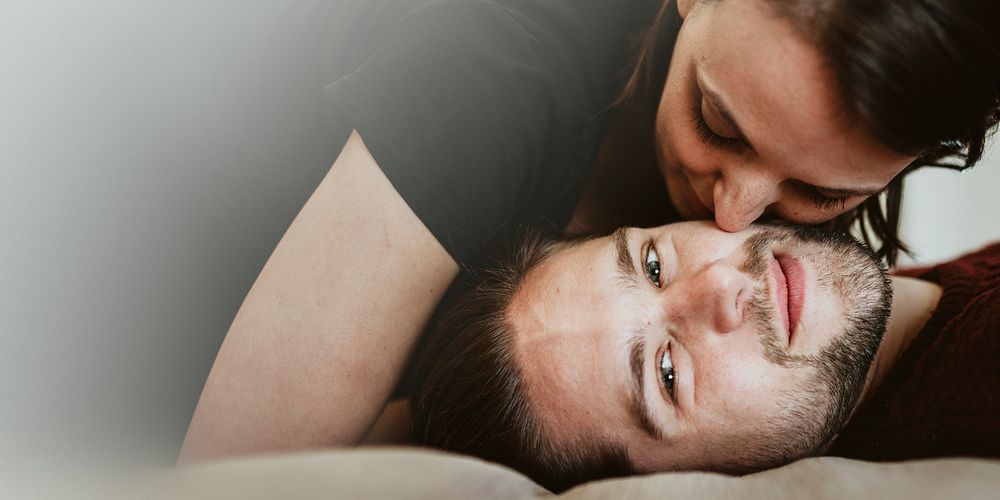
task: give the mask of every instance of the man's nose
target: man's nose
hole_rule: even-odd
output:
[[[741,231],[762,215],[766,208],[777,200],[778,194],[778,182],[761,173],[734,172],[727,175],[720,176],[713,187],[714,206],[716,223],[721,229],[731,232]],[[749,166],[742,166],[741,169],[749,169]]]
[[[751,279],[727,261],[719,260],[707,264],[695,273],[682,279],[684,286],[675,288],[677,293],[670,299],[672,312],[683,316],[686,329],[690,331],[710,331],[723,334],[735,331],[743,323],[748,304],[753,295],[754,285]]]

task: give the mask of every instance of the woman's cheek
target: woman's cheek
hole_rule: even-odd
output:
[[[690,134],[686,133],[682,119],[677,116],[672,116],[663,122],[659,128],[657,136],[661,167],[666,167],[665,170],[676,172],[682,165],[688,167],[692,164],[698,164],[702,153],[700,143],[691,140]]]

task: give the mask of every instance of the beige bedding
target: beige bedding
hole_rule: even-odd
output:
[[[519,473],[501,466],[471,458],[416,448],[364,448],[231,460],[157,473],[135,485],[125,496],[169,498],[395,498],[403,499],[534,498],[554,496]],[[803,460],[781,468],[741,477],[704,473],[669,473],[594,482],[567,491],[561,497],[576,499],[617,498],[681,499],[692,498],[752,498],[771,499],[836,498],[919,499],[1000,498],[1000,461],[956,458],[895,463],[873,463],[825,457]]]

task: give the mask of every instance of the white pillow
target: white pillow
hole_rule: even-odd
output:
[[[226,460],[160,472],[133,485],[134,491],[125,492],[124,497],[213,499],[218,498],[364,498],[425,499],[534,498],[554,496],[527,478],[511,469],[477,459],[419,448],[366,448]],[[956,458],[890,463],[874,463],[839,458],[825,457],[802,460],[780,468],[740,477],[709,473],[667,473],[599,481],[578,486],[559,496],[575,500],[613,498],[646,499],[824,499],[874,498],[878,500],[932,498],[951,500],[961,498],[997,498],[1000,493],[1000,461]]]

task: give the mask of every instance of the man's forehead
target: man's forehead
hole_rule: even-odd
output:
[[[556,358],[570,358],[580,361],[594,361],[599,351],[595,346],[600,341],[606,324],[603,315],[599,313],[602,291],[592,283],[571,279],[564,266],[553,265],[547,260],[526,276],[522,286],[514,296],[509,309],[509,318],[514,327],[514,345],[518,352],[524,353],[524,361],[533,361],[537,358],[549,365]],[[571,359],[559,359],[561,365],[571,364]]]
[[[628,416],[627,379],[625,374],[628,367],[627,355],[601,348],[583,349],[566,349],[567,343],[526,343],[519,354],[523,380],[528,398],[533,401],[547,433],[554,434],[553,438],[571,441],[588,435],[621,438],[636,425]]]
[[[567,431],[567,439],[585,432],[621,426],[615,417],[625,406],[624,392],[628,367],[627,335],[617,335],[613,325],[624,320],[615,312],[615,304],[621,297],[608,287],[618,287],[612,278],[615,262],[610,254],[605,256],[603,241],[588,241],[581,245],[589,247],[577,252],[570,251],[546,260],[525,277],[522,287],[511,302],[510,314],[515,330],[515,354],[521,367],[529,397],[536,402],[541,417],[555,428]]]
[[[609,293],[605,268],[608,263],[601,261],[599,248],[594,248],[597,242],[590,241],[568,247],[544,260],[527,273],[510,303],[509,312],[512,319],[522,327],[518,337],[536,340],[545,336],[563,337],[585,334],[595,326],[596,315],[590,313],[604,311],[613,295]]]
[[[536,403],[543,425],[557,432],[565,432],[564,437],[571,438],[601,422],[607,422],[606,414],[617,402],[608,398],[617,392],[609,379],[606,367],[608,351],[592,343],[585,344],[586,338],[582,336],[569,338],[547,335],[524,338],[517,347],[516,355],[528,397]]]

